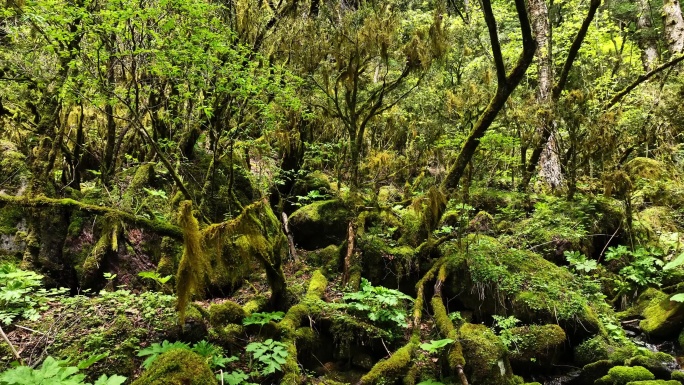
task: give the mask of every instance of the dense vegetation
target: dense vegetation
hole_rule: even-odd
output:
[[[239,0],[5,0],[0,14],[0,385],[25,384],[408,384],[512,385],[517,384],[683,384],[684,376],[675,357],[684,349],[684,99],[684,21],[678,0],[353,1]]]

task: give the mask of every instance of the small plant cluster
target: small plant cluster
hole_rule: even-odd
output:
[[[78,371],[85,369],[100,359],[105,358],[102,356],[98,356],[80,363],[76,366],[68,366],[66,361],[59,361],[48,355],[39,368],[32,368],[28,366],[19,366],[8,370],[0,374],[0,385],[121,385],[126,381],[126,377],[115,375],[109,377],[105,375],[100,376],[93,384],[84,381],[86,376]]]
[[[411,297],[397,290],[387,288],[380,286],[372,286],[368,280],[362,278],[360,286],[360,291],[345,294],[343,298],[345,303],[340,307],[344,309],[350,309],[367,316],[372,322],[387,323],[403,328],[408,328],[406,303],[415,301]]]
[[[31,320],[37,320],[40,316],[38,310],[45,310],[45,305],[50,298],[64,294],[69,289],[56,289],[46,290],[41,288],[43,276],[31,271],[25,271],[17,268],[13,265],[8,263],[0,264],[0,321],[6,325],[11,323],[17,318],[23,318]]]
[[[243,370],[237,369],[230,371],[224,371],[227,364],[238,361],[238,357],[233,356],[227,357],[223,355],[223,350],[219,347],[206,341],[201,341],[191,346],[186,343],[178,341],[172,343],[166,340],[161,343],[155,343],[139,351],[138,357],[147,357],[142,365],[145,369],[149,368],[160,355],[170,350],[177,349],[191,350],[204,358],[209,366],[214,372],[218,372],[216,376],[219,381],[231,385],[255,385],[247,380],[254,376],[260,377],[270,375],[282,370],[282,365],[284,365],[289,354],[284,343],[270,339],[260,342],[252,342],[246,346],[246,350],[251,356],[249,366],[252,372],[247,374]],[[261,317],[264,319],[269,317]]]
[[[626,246],[621,245],[609,248],[605,254],[605,262],[617,261],[627,264],[618,272],[622,280],[618,281],[620,291],[625,292],[653,285],[659,286],[663,277],[663,271],[664,263],[662,259],[663,255],[662,251],[652,247],[647,249],[640,247],[631,252]]]
[[[513,334],[511,330],[513,328],[521,321],[513,316],[505,317],[501,316],[493,315],[494,323],[493,331],[498,332],[499,337],[505,346],[510,350],[515,348],[517,351],[517,344],[521,342],[521,337]]]
[[[256,312],[248,316],[243,319],[243,326],[256,325],[263,326],[267,324],[272,321],[279,321],[284,317],[285,313],[279,311],[277,312],[266,312],[262,313]]]
[[[263,376],[269,375],[281,370],[286,361],[288,354],[287,348],[284,343],[270,339],[268,339],[263,342],[253,342],[247,345],[246,350],[247,352],[251,353],[253,360],[256,360],[256,370]]]
[[[178,341],[171,343],[166,340],[161,343],[154,343],[148,347],[143,349],[138,352],[138,357],[147,357],[141,365],[147,370],[157,358],[162,354],[173,349],[184,349],[193,351],[206,360],[212,370],[216,370],[219,368],[225,368],[226,364],[237,360],[237,357],[225,357],[221,348],[204,340],[196,343],[192,347],[188,344]]]

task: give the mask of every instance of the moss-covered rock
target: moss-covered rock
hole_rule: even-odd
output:
[[[681,382],[683,385],[684,383],[684,371],[680,370],[676,370],[671,373],[671,379],[674,380]]]
[[[358,240],[357,246],[363,253],[362,264],[363,276],[376,284],[388,287],[398,287],[400,282],[408,276],[411,272],[412,266],[415,270],[416,265],[413,258],[415,254],[415,249],[406,245],[401,245],[389,246],[396,244],[388,239],[379,236],[366,233],[356,239]]]
[[[533,324],[541,322],[549,324],[558,322],[568,335],[578,338],[597,333],[600,329],[600,323],[596,314],[587,298],[582,291],[582,283],[566,269],[557,266],[533,252],[510,247],[494,238],[482,235],[472,235],[464,242],[448,242],[441,245],[439,251],[448,259],[449,277],[443,288],[448,296],[457,298],[466,308],[474,311],[481,319],[491,314],[512,315],[526,323]],[[508,309],[509,314],[504,314],[503,309]]]
[[[515,345],[516,349],[512,349],[510,357],[511,364],[515,367],[519,365],[522,367],[549,368],[555,363],[566,341],[566,335],[562,328],[554,323],[547,325],[535,325],[512,328],[510,332],[518,341]]]
[[[132,385],[215,385],[217,382],[213,373],[203,358],[191,351],[186,349],[173,349],[160,355],[153,363],[150,368],[143,373]]]
[[[232,323],[236,324],[241,323],[242,319],[246,317],[245,310],[239,305],[231,301],[226,301],[219,304],[213,304],[210,306],[208,311],[210,324],[214,327],[220,327]]]
[[[465,323],[459,329],[459,333],[466,363],[464,370],[466,373],[468,380],[475,384],[502,385],[509,383],[513,375],[507,355],[507,350],[500,338],[494,334],[492,330],[484,325]]]
[[[331,244],[339,244],[345,239],[346,235],[349,216],[349,211],[341,200],[328,200],[313,203],[300,208],[291,215],[289,222],[296,242],[299,247],[309,250],[313,250],[327,246]]]
[[[294,184],[290,195],[294,197],[305,196],[313,191],[317,191],[321,195],[330,194],[332,190],[328,176],[320,171],[312,171],[297,179]]]
[[[624,361],[625,366],[640,366],[644,367],[654,374],[659,379],[669,379],[671,376],[672,368],[678,367],[675,358],[666,353],[660,352],[641,351],[642,354],[637,355]]]
[[[575,383],[580,384],[593,384],[597,380],[602,377],[606,375],[610,369],[616,365],[613,361],[609,360],[600,360],[595,362],[585,365],[582,369]]]
[[[600,335],[597,335],[586,340],[574,347],[574,363],[581,365],[587,365],[597,361],[608,360],[610,353],[616,349],[606,340],[606,338]]]
[[[641,329],[650,336],[658,338],[662,338],[673,337],[680,332],[684,326],[684,304],[678,302],[670,301],[670,295],[661,292],[657,292],[652,298],[642,312],[643,319],[640,323]]]
[[[621,366],[617,366],[610,369],[607,375],[595,381],[595,385],[625,385],[630,382],[637,381],[652,380],[656,379],[654,375],[644,367],[637,366],[633,367]]]
[[[311,265],[321,267],[325,274],[335,274],[339,272],[339,268],[341,261],[341,257],[342,249],[336,245],[330,245],[322,249],[315,250],[308,254],[308,259]]]
[[[629,382],[625,385],[678,385],[682,384],[678,381],[670,380],[646,380],[642,381],[635,381]]]

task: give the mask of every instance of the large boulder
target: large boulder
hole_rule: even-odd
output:
[[[582,290],[582,284],[569,270],[555,265],[534,252],[514,248],[504,244],[494,238],[482,235],[475,235],[462,242],[448,242],[440,245],[440,253],[448,259],[449,275],[444,285],[445,294],[458,300],[463,307],[474,312],[476,321],[484,321],[491,315],[514,316],[527,324],[547,324],[558,323],[568,335],[571,341],[580,340],[597,333],[600,329],[600,322],[589,300]]]
[[[289,221],[290,227],[295,239],[295,243],[300,247],[307,250],[313,250],[325,247],[331,244],[339,244],[345,239],[347,230],[348,221],[350,213],[342,201],[337,199],[317,202],[304,206],[297,210],[290,216]]]

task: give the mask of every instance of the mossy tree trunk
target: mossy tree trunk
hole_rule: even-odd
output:
[[[452,165],[445,178],[443,185],[447,190],[452,190],[457,188],[462,177],[482,138],[502,108],[510,95],[522,79],[527,69],[532,62],[536,48],[536,43],[532,34],[524,0],[515,0],[517,14],[521,27],[523,50],[516,65],[507,77],[498,36],[496,22],[492,9],[490,0],[483,0],[482,5],[492,47],[497,76],[497,89],[496,93],[485,110],[480,116],[460,150],[456,160]]]

